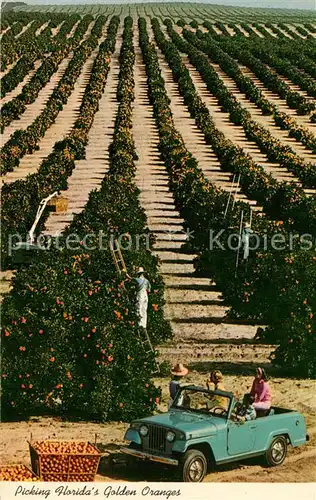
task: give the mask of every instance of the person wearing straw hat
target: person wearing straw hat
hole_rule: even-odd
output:
[[[216,369],[210,372],[209,377],[206,382],[207,389],[210,390],[215,390],[226,391],[226,389],[223,382],[223,376],[221,372],[221,371]],[[212,402],[211,407],[216,406],[220,406],[226,409],[227,409],[227,405],[228,401],[227,398],[217,395],[216,397],[212,398]]]
[[[170,398],[168,404],[168,408],[170,408],[173,402],[179,388],[180,384],[181,381],[184,376],[188,374],[189,370],[182,364],[178,363],[172,368],[171,373],[173,377],[169,384],[169,392]]]
[[[147,328],[147,318],[148,298],[148,294],[151,290],[151,286],[149,281],[145,278],[144,273],[145,272],[143,267],[139,267],[137,271],[137,276],[134,280],[136,284],[137,293],[136,295],[137,309],[137,313],[139,317],[139,325],[145,329]],[[126,272],[127,279],[133,279],[127,274]]]

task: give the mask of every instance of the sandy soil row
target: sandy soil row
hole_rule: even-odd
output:
[[[180,251],[186,236],[183,232],[183,221],[174,206],[172,195],[169,190],[168,178],[158,152],[158,135],[145,88],[145,71],[142,67],[141,56],[137,51],[137,61],[135,71],[136,94],[134,112],[134,134],[137,151],[140,156],[137,166],[137,177],[138,185],[141,190],[141,200],[147,214],[149,227],[157,238],[155,250],[161,261],[161,272],[166,285],[165,309],[166,317],[170,319],[175,337],[173,341],[159,348],[163,359],[175,359],[180,356],[193,361],[225,359],[229,352],[230,357],[242,361],[257,358],[266,363],[271,347],[250,345],[256,330],[256,326],[229,324],[225,323],[226,306],[224,306],[218,289],[205,278],[199,278],[194,275],[193,256]],[[190,116],[183,113],[184,108],[177,100],[180,95],[175,95],[176,91],[165,63],[159,52],[162,74],[165,80],[167,92],[171,100],[171,107],[176,127],[182,135],[188,148],[197,158],[202,168],[210,168],[210,160],[204,152],[204,144],[194,136],[194,123]],[[233,343],[238,339],[237,346]],[[227,342],[222,342],[223,337]]]
[[[219,65],[210,62],[210,64],[216,71],[227,87],[233,94],[236,98],[247,110],[252,116],[252,119],[264,127],[276,138],[284,145],[292,148],[292,150],[307,162],[316,162],[316,154],[313,154],[311,150],[307,149],[302,143],[297,141],[293,138],[290,138],[287,131],[280,128],[276,125],[272,117],[267,115],[263,115],[261,110],[245,96],[245,94],[240,91],[233,79],[226,74],[220,67]]]
[[[171,108],[174,118],[176,127],[181,133],[188,149],[198,161],[200,167],[203,171],[208,180],[230,193],[232,186],[232,175],[228,172],[224,172],[221,168],[220,163],[211,146],[205,143],[203,133],[198,129],[184,103],[183,98],[179,93],[178,86],[173,80],[172,73],[161,51],[158,49],[160,59],[162,75],[165,81],[167,91],[171,100]],[[241,201],[248,202],[252,207],[260,209],[255,200],[248,200],[246,196],[242,193],[240,187],[237,187],[237,178],[236,180],[233,195],[236,200]],[[226,125],[225,132],[227,133]]]
[[[68,38],[72,38],[73,35],[80,21],[80,20],[76,22],[73,27],[71,31],[65,36]],[[91,22],[91,29],[89,25],[88,32],[90,28],[90,33],[93,25],[94,25],[94,21],[92,24]]]
[[[280,111],[286,113],[296,120],[298,125],[308,128],[312,133],[316,134],[316,124],[310,122],[309,115],[297,115],[296,110],[289,107],[284,99],[281,99],[279,95],[267,89],[267,88],[255,74],[247,67],[239,63],[239,67],[244,75],[251,79],[262,92],[264,96],[273,104],[277,106]]]
[[[15,131],[23,128],[24,129],[31,125],[34,120],[34,117],[39,115],[43,110],[53,91],[58,84],[60,80],[63,76],[73,56],[73,52],[69,56],[64,59],[59,65],[56,72],[52,76],[49,82],[45,86],[39,93],[37,99],[32,103],[28,105],[26,111],[21,115],[19,119],[13,120],[10,125],[6,127],[1,137],[2,144],[4,144],[8,141],[10,137]]]
[[[60,193],[68,199],[68,210],[64,213],[51,213],[45,225],[46,229],[42,234],[56,235],[60,234],[71,222],[75,214],[82,211],[89,197],[91,191],[100,187],[105,174],[109,167],[109,157],[108,148],[112,140],[115,120],[118,106],[116,98],[116,90],[118,82],[119,66],[119,57],[121,46],[122,28],[117,34],[115,50],[111,58],[111,64],[104,93],[99,103],[99,108],[96,114],[89,134],[89,138],[86,150],[86,159],[77,161],[75,168],[71,176],[68,180],[68,189]]]
[[[13,276],[14,271],[0,271],[0,300],[2,300],[4,294],[9,293],[9,292],[11,288],[11,280]]]
[[[242,126],[236,125],[230,121],[229,113],[223,111],[216,98],[209,91],[206,84],[199,73],[191,63],[186,55],[182,53],[183,61],[190,73],[193,82],[198,93],[209,110],[212,117],[217,128],[236,144],[252,157],[253,160],[279,181],[294,181],[299,185],[302,183],[291,173],[277,163],[269,161],[266,154],[262,152],[255,142],[247,138]],[[248,101],[239,90],[233,80],[225,73],[221,69],[218,64],[209,63],[213,67],[229,89],[248,111],[252,113],[254,119],[269,129],[277,138],[282,139],[284,143],[292,146],[297,144],[295,140],[288,138],[286,133],[282,133],[280,129],[274,125],[269,123],[270,117],[266,117],[262,115],[260,110],[253,104]],[[172,75],[167,78],[173,86],[173,93],[177,93],[177,85],[173,82]],[[303,154],[312,161],[316,156],[308,153]],[[163,67],[168,71],[167,63],[163,63]],[[299,152],[306,151],[304,147],[296,151]],[[310,193],[310,189],[305,191]]]
[[[279,26],[277,24],[273,24],[273,26],[277,28],[279,31],[281,33],[287,37],[289,39],[293,39],[293,37],[283,29]]]
[[[33,24],[33,20],[31,21],[26,25],[22,28],[22,30],[14,37],[17,39]]]
[[[49,24],[50,21],[48,21],[43,24],[36,30],[35,35],[37,38],[40,35]]]
[[[18,95],[19,95],[22,90],[22,89],[31,79],[38,69],[42,63],[42,60],[35,60],[34,67],[24,78],[14,89],[6,94],[1,100],[1,106],[8,102],[14,98]],[[10,67],[10,71],[13,68],[18,61]],[[8,68],[5,74],[9,72]]]
[[[255,27],[251,24],[248,23],[248,25],[254,32],[259,38],[264,38],[264,35]]]
[[[0,36],[0,41],[2,37],[2,36],[8,32],[15,23],[13,23],[6,28],[2,30],[1,29]]]
[[[64,23],[64,21],[63,21],[55,28],[51,28],[52,33],[52,37],[55,37],[59,32],[61,28]]]
[[[293,82],[288,78],[279,73],[278,72],[277,70],[272,67],[270,67],[271,70],[276,72],[279,78],[290,87],[290,89],[298,93],[304,97],[308,99],[313,100],[313,97],[309,96],[307,92],[306,91],[301,89],[299,85]]]
[[[19,60],[19,59],[10,64],[2,71],[0,71],[0,78],[2,79],[5,75],[11,71],[15,65],[16,65]]]

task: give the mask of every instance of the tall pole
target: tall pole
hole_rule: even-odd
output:
[[[241,214],[240,224],[239,233],[239,237],[237,253],[236,260],[235,277],[237,277],[237,272],[239,261],[239,257],[241,241],[241,236],[242,230],[243,218],[244,212],[242,209]]]
[[[240,172],[237,183],[235,190],[235,194],[232,207],[233,209],[236,202],[236,197],[239,186],[240,181],[241,177],[241,173]]]
[[[234,186],[236,174],[234,174],[228,198],[225,211],[224,216],[224,220],[226,217],[227,213],[230,202],[230,201],[232,194],[232,193]]]

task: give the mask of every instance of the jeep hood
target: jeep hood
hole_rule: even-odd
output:
[[[222,418],[198,413],[175,410],[171,410],[167,413],[156,415],[151,417],[138,420],[136,421],[143,423],[162,426],[185,433],[187,439],[197,437],[202,437],[216,434],[221,429],[226,428],[226,421]]]

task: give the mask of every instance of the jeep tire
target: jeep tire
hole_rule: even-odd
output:
[[[282,436],[278,436],[273,439],[268,449],[265,454],[265,461],[268,466],[277,466],[282,464],[286,457],[287,451],[287,441],[286,437]]]
[[[202,482],[206,474],[207,470],[207,460],[205,456],[201,451],[192,449],[187,451],[181,459],[180,464],[181,478],[183,482]]]

